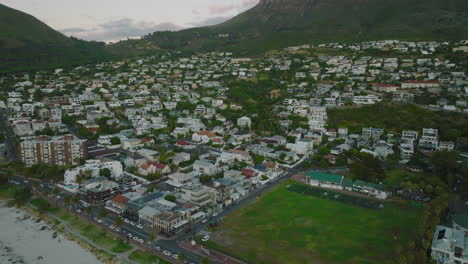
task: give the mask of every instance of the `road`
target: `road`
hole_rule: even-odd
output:
[[[7,155],[9,162],[18,161],[20,160],[17,150],[15,142],[15,135],[7,119],[7,116],[4,110],[0,110],[0,129],[4,132]]]
[[[146,250],[152,244],[153,252],[161,255],[164,250],[168,250],[173,254],[177,254],[184,253],[188,263],[200,263],[204,257],[193,252],[178,246],[181,241],[192,239],[197,233],[208,228],[210,222],[221,220],[234,211],[246,205],[259,197],[263,193],[269,191],[282,182],[294,174],[300,171],[297,167],[288,170],[285,174],[273,180],[267,184],[261,186],[251,191],[238,201],[230,205],[217,215],[210,218],[204,223],[200,222],[191,226],[191,231],[187,233],[182,233],[170,238],[159,237],[155,242],[150,243],[149,238],[151,233],[144,229],[131,224],[127,223],[120,227],[121,231],[117,233],[109,227],[115,224],[115,219],[119,216],[114,213],[109,213],[104,217],[100,217],[100,212],[103,206],[93,206],[89,218],[97,224],[96,219],[102,219],[101,226],[109,231],[127,239],[129,233],[133,238],[135,236],[144,240],[145,244],[142,248]],[[55,185],[43,182],[35,189],[42,193],[49,193],[49,196],[55,199],[55,204],[59,206],[66,207],[63,199],[67,196],[71,197],[73,195],[64,191],[56,195],[52,195]],[[10,182],[24,186],[35,187],[32,180],[27,179],[17,176],[11,176]],[[161,249],[157,251],[154,249],[159,246]],[[219,262],[212,262],[213,263],[221,263]]]

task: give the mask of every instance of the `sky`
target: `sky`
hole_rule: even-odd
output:
[[[50,26],[68,36],[73,36],[81,39],[111,42],[129,38],[137,38],[149,33],[157,31],[169,30],[173,31],[192,27],[212,25],[222,22],[256,5],[260,0],[0,0],[0,3],[19,10],[34,16]]]

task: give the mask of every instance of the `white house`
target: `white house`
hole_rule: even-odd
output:
[[[303,139],[297,139],[295,143],[288,143],[285,147],[296,152],[303,155],[313,150],[313,145],[314,141],[311,139],[301,138]]]
[[[237,121],[237,125],[241,127],[246,127],[250,128],[252,123],[251,119],[249,117],[245,116],[240,118]]]
[[[198,160],[194,162],[193,167],[193,171],[197,172],[201,174],[212,176],[218,173],[218,167],[215,165],[207,161],[202,160]]]
[[[123,167],[120,161],[111,160],[111,159],[102,158],[100,159],[87,160],[85,164],[81,166],[65,171],[64,178],[64,185],[72,185],[76,186],[77,184],[76,180],[78,175],[81,173],[85,173],[89,171],[91,175],[91,177],[95,177],[100,176],[100,171],[105,168],[109,169],[111,173],[111,177],[116,180],[120,179],[123,175]]]

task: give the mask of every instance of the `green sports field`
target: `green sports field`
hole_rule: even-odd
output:
[[[401,250],[401,245],[415,239],[418,222],[419,209],[406,207],[402,205],[386,202],[384,209],[368,209],[349,205],[342,203],[305,195],[287,190],[286,185],[293,183],[289,181],[265,195],[255,202],[227,217],[222,225],[216,228],[208,245],[230,253],[252,263],[310,263],[319,264],[350,263],[357,264],[370,263],[394,263],[397,256],[397,250]],[[396,249],[398,243],[400,249]]]

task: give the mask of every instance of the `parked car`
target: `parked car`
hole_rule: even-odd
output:
[[[170,251],[166,250],[162,253],[167,256],[171,256],[172,254]]]

